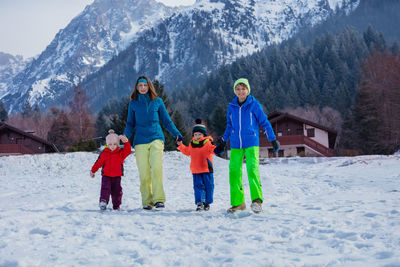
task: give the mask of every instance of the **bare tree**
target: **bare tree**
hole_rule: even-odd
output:
[[[307,107],[287,108],[283,110],[283,111],[319,124],[332,129],[339,131],[342,123],[342,117],[340,112],[330,107],[325,107],[321,110],[318,106],[305,106]]]
[[[393,55],[388,52],[378,52],[371,55],[362,65],[362,76],[356,104],[355,103],[356,119],[360,120],[359,127],[360,147],[363,153],[369,154],[372,153],[379,153],[390,154],[400,147],[400,118],[398,115],[400,111],[400,59],[399,55]]]
[[[85,92],[81,86],[82,85],[77,85],[74,89],[74,98],[69,103],[70,112],[69,113],[69,118],[71,121],[71,125],[73,133],[73,138],[76,142],[81,140],[93,138],[95,134],[95,120],[94,116],[88,106],[89,101],[87,97]]]

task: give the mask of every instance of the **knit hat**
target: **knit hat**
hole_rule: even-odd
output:
[[[199,132],[205,135],[204,136],[208,135],[207,134],[207,130],[205,125],[203,124],[202,123],[201,119],[196,119],[195,122],[196,123],[193,127],[192,134],[196,133],[194,132]]]
[[[245,78],[241,78],[237,80],[236,80],[233,87],[235,93],[235,89],[237,85],[241,83],[245,85],[246,85],[246,86],[248,90],[250,95],[250,86],[248,80]]]
[[[119,144],[119,140],[120,140],[118,135],[117,134],[116,135],[114,130],[110,129],[108,132],[110,133],[106,136],[106,143],[107,145],[113,142],[114,141],[118,144]]]

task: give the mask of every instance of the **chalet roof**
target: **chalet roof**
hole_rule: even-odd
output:
[[[304,119],[288,113],[286,113],[279,111],[275,111],[269,114],[268,113],[268,118],[271,124],[275,122],[279,121],[285,118],[289,118],[312,126],[316,128],[318,128],[327,131],[327,132],[332,134],[337,135],[337,131],[331,128],[326,127],[317,123]]]
[[[8,129],[11,131],[13,131],[29,138],[37,141],[44,144],[49,146],[53,148],[55,152],[59,150],[55,147],[55,145],[42,138],[41,138],[30,133],[25,132],[22,130],[5,123],[1,122],[0,123],[0,130],[7,129]]]

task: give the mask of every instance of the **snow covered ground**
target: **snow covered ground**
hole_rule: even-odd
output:
[[[0,157],[0,266],[248,266],[400,266],[400,156],[367,156],[347,158],[296,158],[267,160],[260,167],[264,195],[263,214],[254,214],[249,210],[230,215],[225,212],[229,205],[228,161],[215,157],[215,201],[209,212],[195,212],[191,173],[189,169],[189,158],[176,152],[164,153],[164,182],[167,198],[165,211],[146,211],[141,209],[138,172],[133,154],[126,159],[125,176],[122,183],[124,191],[122,211],[98,211],[100,173],[93,180],[89,176],[89,169],[97,158],[97,153],[74,153]],[[246,202],[250,204],[248,183],[245,175]]]

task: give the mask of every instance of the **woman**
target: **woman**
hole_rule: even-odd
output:
[[[139,76],[136,82],[129,106],[126,127],[123,134],[129,138],[135,132],[133,144],[135,151],[136,160],[139,171],[140,181],[140,189],[143,209],[150,210],[153,208],[160,209],[164,208],[165,196],[163,185],[163,181],[162,158],[165,140],[160,123],[179,141],[183,139],[181,135],[170,118],[162,99],[158,97],[153,85],[149,78],[145,76]]]
[[[230,139],[230,144],[231,150],[229,168],[229,175],[231,206],[228,210],[228,213],[232,213],[238,210],[244,210],[246,207],[242,179],[242,167],[244,156],[246,157],[246,166],[248,177],[252,202],[251,207],[254,213],[258,213],[262,211],[262,207],[263,197],[261,188],[259,168],[259,125],[263,128],[268,140],[272,143],[274,152],[277,153],[279,149],[279,144],[277,141],[271,125],[262,109],[261,105],[250,93],[250,86],[248,80],[244,78],[240,78],[234,84],[234,89],[235,96],[228,107],[227,118],[227,126],[221,142],[217,147],[217,151],[223,151],[226,142]]]

